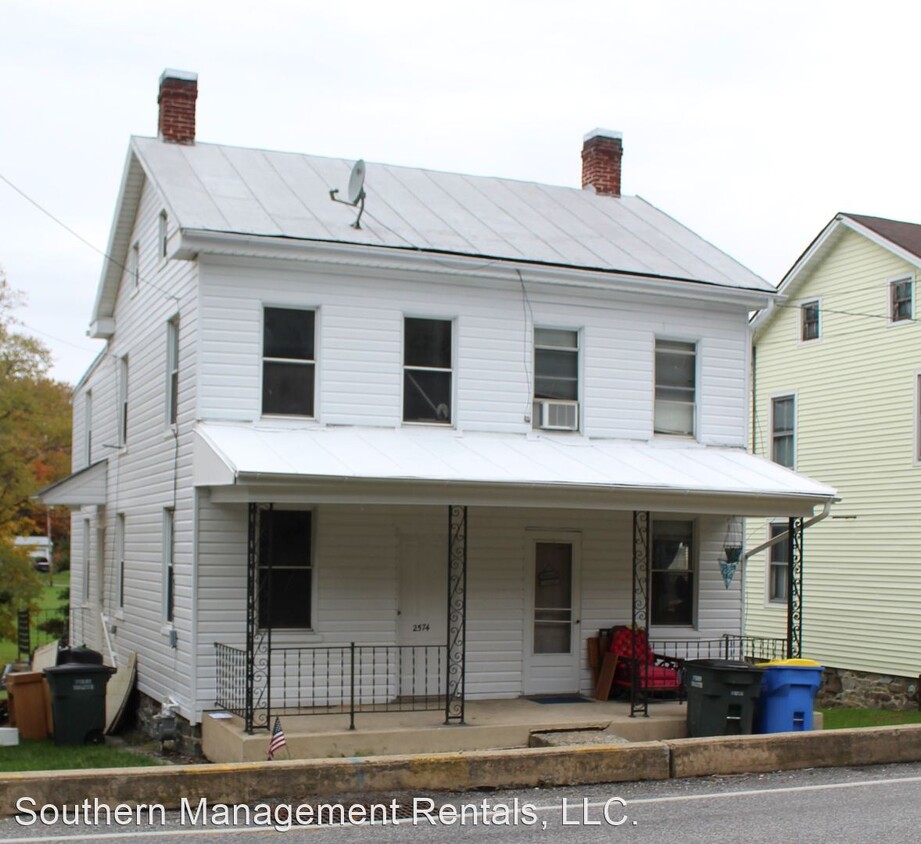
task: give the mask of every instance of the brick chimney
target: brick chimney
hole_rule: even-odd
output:
[[[198,93],[197,74],[185,71],[166,69],[160,76],[158,101],[159,107],[158,137],[167,142],[183,144],[193,144],[195,139],[196,101]]]
[[[582,189],[593,188],[598,195],[621,196],[621,162],[623,149],[621,132],[601,128],[597,128],[584,135],[582,154]]]

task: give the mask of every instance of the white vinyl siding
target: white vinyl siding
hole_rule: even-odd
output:
[[[322,408],[324,424],[396,427],[403,422],[403,313],[453,321],[453,425],[461,430],[529,433],[533,425],[533,326],[580,325],[581,408],[580,431],[587,436],[649,441],[653,427],[655,335],[697,336],[696,438],[703,444],[745,446],[747,431],[747,313],[743,308],[711,305],[697,307],[663,302],[661,297],[618,297],[606,291],[559,290],[537,285],[527,294],[533,313],[524,321],[520,285],[481,284],[461,279],[445,284],[382,272],[379,278],[363,280],[352,274],[266,262],[231,264],[222,259],[203,258],[201,265],[202,352],[199,419],[255,422],[261,415],[262,302],[322,311],[322,328],[317,337],[317,407]]]
[[[918,563],[921,538],[921,466],[918,461],[918,375],[921,326],[905,322],[897,329],[889,328],[889,282],[915,271],[897,256],[857,234],[848,231],[792,296],[808,301],[820,297],[824,307],[821,343],[798,343],[799,309],[782,306],[757,335],[757,394],[754,399],[755,454],[770,456],[770,399],[796,389],[796,471],[837,488],[840,501],[832,507],[831,517],[806,530],[804,538],[803,655],[833,667],[915,678],[921,673],[921,613],[921,568]],[[753,635],[786,636],[785,605],[767,600],[768,551],[748,560],[747,632]],[[769,523],[749,521],[749,543],[751,547],[769,538]]]
[[[82,514],[76,514],[72,546],[73,559],[81,562],[87,541],[94,556],[98,542],[96,526],[105,528],[102,583],[103,611],[114,618],[123,594],[123,611],[110,637],[120,661],[133,651],[144,668],[137,679],[140,691],[158,701],[171,695],[181,703],[180,714],[189,718],[193,683],[192,618],[193,492],[191,484],[192,439],[197,373],[198,296],[195,287],[197,264],[185,260],[158,264],[157,220],[162,201],[149,183],[144,189],[131,241],[139,244],[141,278],[156,278],[156,286],[142,283],[136,293],[130,266],[124,270],[115,313],[117,333],[74,392],[74,442],[83,441],[83,393],[92,389],[94,409],[93,442],[117,444],[119,433],[119,359],[127,355],[130,361],[130,391],[129,448],[106,449],[103,455],[94,444],[94,457],[108,459],[108,505],[91,517],[90,536],[84,539]],[[163,510],[175,507],[174,556],[174,623],[178,632],[176,650],[169,647],[169,637],[163,633]],[[172,431],[164,432],[165,400],[166,324],[179,313],[180,317],[177,422]],[[72,639],[104,652],[98,610],[73,613]],[[128,575],[119,582],[118,513],[126,516],[123,550]],[[72,605],[81,605],[85,586],[76,571],[71,584]],[[83,449],[74,452],[74,470],[82,468]]]

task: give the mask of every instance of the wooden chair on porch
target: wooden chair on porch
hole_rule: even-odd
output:
[[[596,688],[595,698],[604,699],[623,691],[628,695],[635,681],[639,690],[647,694],[666,694],[684,698],[683,671],[683,660],[655,653],[650,646],[645,631],[624,625],[614,627],[609,631],[603,631],[599,641],[609,643],[603,651],[604,657]]]

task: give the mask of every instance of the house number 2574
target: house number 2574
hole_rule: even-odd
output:
[[[426,622],[414,624],[412,628],[413,632],[425,632],[430,630],[430,624]]]

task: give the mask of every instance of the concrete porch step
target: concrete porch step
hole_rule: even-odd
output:
[[[629,718],[629,705],[615,701],[589,701],[582,703],[541,703],[520,699],[467,701],[465,725],[445,725],[443,712],[359,712],[356,716],[356,730],[348,730],[348,715],[282,715],[281,720],[288,746],[276,758],[306,759],[456,752],[529,747],[533,734],[591,730],[632,742],[680,738],[686,735],[686,706],[675,702],[651,704],[649,717]],[[204,754],[213,762],[264,761],[267,754],[270,733],[262,728],[250,736],[244,732],[242,720],[236,716],[216,719],[206,712],[202,727]]]

